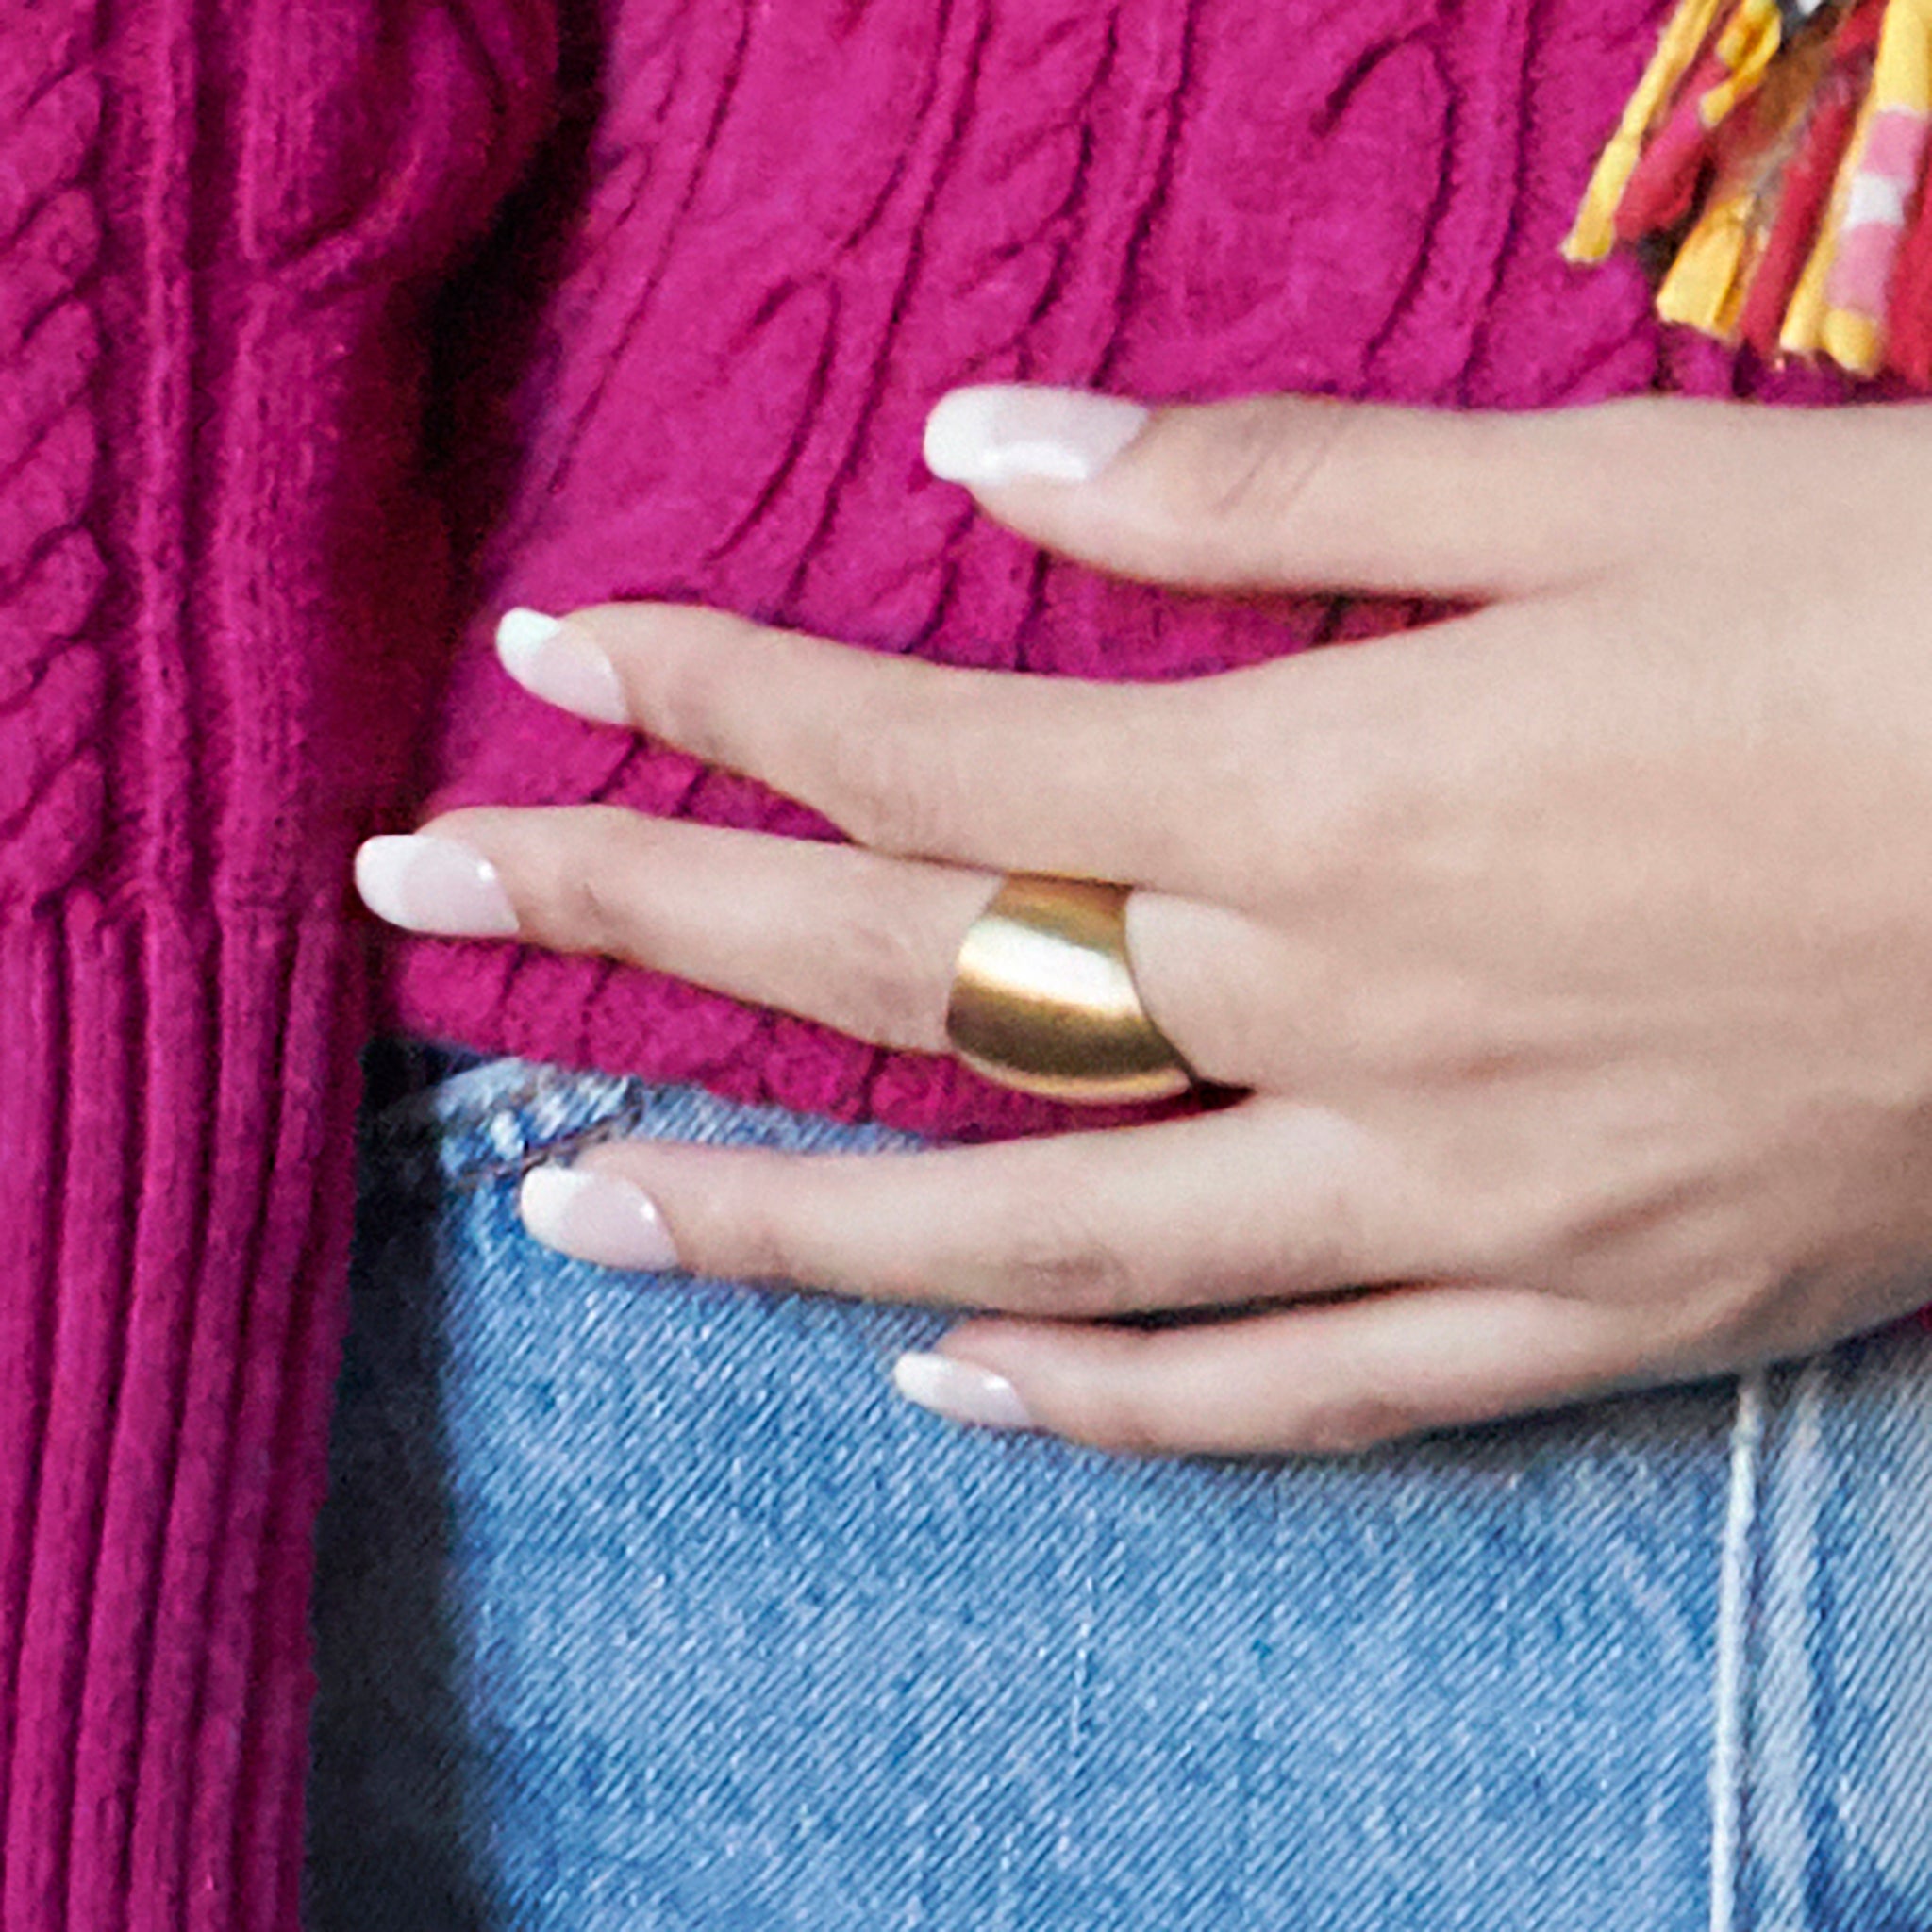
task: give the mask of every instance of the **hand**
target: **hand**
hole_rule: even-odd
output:
[[[900,1368],[901,1389],[949,1413],[1135,1451],[1329,1451],[1799,1353],[1906,1312],[1925,1298],[1932,1246],[1932,409],[1802,415],[1651,401],[1530,419],[1436,415],[1277,399],[1158,412],[1048,391],[975,391],[947,399],[928,432],[928,457],[1013,529],[1104,570],[1236,593],[1349,586],[1480,605],[1424,632],[1169,686],[1108,686],[943,669],[772,631],[712,610],[622,605],[505,623],[505,663],[541,696],[654,733],[817,807],[856,841],[846,847],[653,821],[604,808],[463,812],[364,850],[364,895],[392,920],[632,959],[897,1047],[939,1052],[955,950],[1005,871],[1058,872],[1133,883],[1128,937],[1148,1010],[1197,1072],[1249,1096],[1195,1119],[898,1157],[797,1157],[653,1143],[607,1147],[525,1185],[532,1232],[591,1257],[989,1309]],[[1108,1317],[1225,1306],[1215,1322],[1124,1326]]]

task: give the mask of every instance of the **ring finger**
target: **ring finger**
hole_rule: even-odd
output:
[[[737,1278],[782,1278],[864,1296],[946,1301],[1067,1318],[1301,1294],[1413,1276],[1465,1258],[1439,1252],[1452,1217],[1384,1139],[1319,1106],[1259,1096],[1231,1109],[1156,1125],[885,1159],[786,1157],[653,1145],[599,1148],[574,1171],[540,1170],[525,1182],[525,1218],[541,1239],[584,1258],[640,1268],[674,1266]],[[660,821],[606,807],[451,813],[413,839],[371,841],[358,859],[358,882],[373,909],[413,929],[502,936],[632,960],[894,1047],[943,1052],[945,1010],[960,940],[997,885],[991,874],[839,845]],[[1219,969],[1241,950],[1247,923],[1223,909],[1137,892],[1158,911],[1136,975],[1151,981],[1150,1014],[1200,1074],[1245,1085],[1189,1024],[1189,999],[1164,1005],[1161,989]]]
[[[601,954],[693,981],[736,998],[794,1013],[884,1047],[932,1053],[948,1051],[945,1015],[961,940],[998,887],[994,874],[924,860],[890,858],[858,847],[662,821],[608,807],[477,810],[446,815],[412,837],[372,840],[358,857],[357,882],[372,911],[408,929],[474,937],[512,937],[557,951]],[[1189,1009],[1200,996],[1200,953],[1225,958],[1247,931],[1240,916],[1163,898],[1155,930],[1158,943],[1136,948],[1135,975],[1154,1021],[1201,1076],[1229,1085],[1251,1084],[1241,1068],[1224,1064],[1224,1044],[1190,1024]],[[1188,943],[1191,923],[1213,936],[1211,948]]]

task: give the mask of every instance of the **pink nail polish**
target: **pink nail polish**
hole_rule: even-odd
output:
[[[571,1257],[615,1268],[658,1272],[679,1266],[675,1243],[653,1200],[639,1187],[613,1174],[553,1165],[535,1168],[523,1177],[518,1207],[525,1230],[537,1241]]]
[[[937,477],[974,488],[993,488],[1028,479],[1074,486],[1095,480],[1147,425],[1150,412],[1128,400],[1075,391],[1015,385],[991,385],[958,389],[941,399],[926,421],[924,447],[926,465]]]
[[[1028,1429],[1036,1424],[1012,1383],[991,1371],[933,1353],[913,1352],[901,1356],[893,1366],[892,1381],[899,1395],[949,1420],[997,1429]]]
[[[496,638],[498,656],[507,672],[534,696],[594,722],[621,724],[628,722],[628,707],[618,673],[606,653],[581,632],[559,620],[533,609],[519,608],[508,611],[499,623]]]
[[[470,937],[508,937],[518,932],[518,920],[492,863],[460,841],[430,835],[375,837],[364,842],[355,858],[357,891],[369,909],[389,923],[414,932]]]

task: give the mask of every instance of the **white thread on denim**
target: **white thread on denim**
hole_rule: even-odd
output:
[[[1713,1700],[1713,1741],[1709,1783],[1712,1814],[1709,1932],[1734,1932],[1740,1826],[1746,1612],[1751,1546],[1765,1404],[1765,1374],[1759,1370],[1740,1378],[1730,1445],[1729,1484],[1720,1564]]]
[[[1781,1431],[1776,1456],[1765,1462],[1763,1512],[1765,1570],[1761,1617],[1752,1620],[1763,1635],[1752,1724],[1752,1805],[1748,1826],[1753,1863],[1763,1871],[1766,1924],[1800,1927],[1809,1917],[1807,1876],[1812,1847],[1807,1800],[1819,1772],[1815,1761],[1813,1644],[1819,1528],[1829,1473],[1823,1437],[1826,1365],[1814,1361],[1800,1373],[1791,1392],[1789,1433]]]

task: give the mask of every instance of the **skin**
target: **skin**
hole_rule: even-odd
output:
[[[1327,1452],[1795,1355],[1906,1313],[1932,1295],[1932,408],[1802,414],[1650,401],[1543,417],[1448,416],[1271,398],[1161,412],[1091,481],[1016,481],[977,492],[987,513],[1050,549],[1117,574],[1239,594],[1320,587],[1443,596],[1475,608],[1425,632],[1158,688],[1109,686],[934,668],[682,607],[608,606],[573,613],[569,633],[608,658],[634,724],[825,812],[854,841],[845,848],[648,820],[605,808],[463,811],[427,825],[494,863],[526,943],[632,959],[897,1047],[943,1051],[942,1014],[959,938],[1008,870],[1131,882],[1129,941],[1147,1008],[1197,1071],[1249,1096],[1201,1119],[884,1159],[641,1144],[601,1148],[590,1162],[645,1190],[692,1270],[974,1308],[941,1352],[1006,1378],[1037,1426],[1091,1445],[1142,1452]],[[1147,1330],[1108,1317],[1240,1304],[1228,1320]]]

